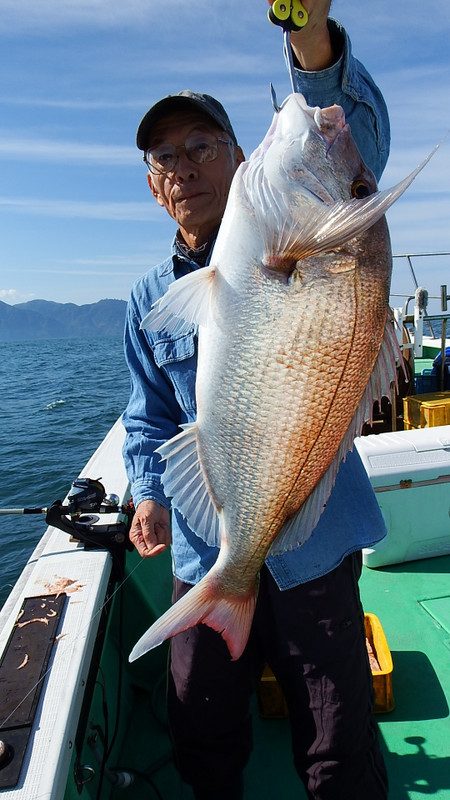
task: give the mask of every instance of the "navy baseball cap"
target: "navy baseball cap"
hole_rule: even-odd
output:
[[[151,131],[156,122],[166,115],[174,112],[194,109],[200,111],[211,118],[220,128],[229,134],[233,142],[237,145],[237,140],[229,118],[221,103],[212,96],[188,90],[184,90],[175,95],[169,95],[163,98],[150,108],[143,118],[139,126],[136,139],[137,147],[143,151],[147,149]]]

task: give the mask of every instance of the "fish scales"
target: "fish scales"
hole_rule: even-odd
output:
[[[317,364],[317,347],[312,346],[309,356],[305,356],[304,327],[298,319],[298,305],[302,303],[300,296],[290,307],[291,313],[285,316],[285,326],[280,320],[279,347],[290,349],[290,361],[298,363],[295,372],[279,371],[273,332],[265,336],[262,330],[253,331],[248,322],[247,357],[234,364],[235,368],[228,370],[225,380],[221,364],[230,363],[238,345],[242,355],[244,343],[235,341],[231,330],[228,337],[217,337],[218,348],[212,361],[221,380],[215,390],[214,425],[207,416],[203,419],[204,430],[211,430],[210,447],[216,463],[204,462],[205,471],[209,474],[214,493],[224,507],[234,494],[235,516],[227,523],[251,539],[246,506],[250,497],[252,509],[255,505],[262,511],[252,517],[255,535],[260,535],[259,528],[268,532],[264,545],[268,547],[279,522],[287,501],[286,516],[293,514],[308,495],[326,467],[333,438],[326,432],[321,449],[322,458],[310,459],[315,469],[312,480],[302,480],[302,493],[294,498],[292,488],[304,467],[305,462],[319,439],[324,423],[324,413],[328,416],[338,444],[354,413],[348,411],[348,402],[334,404],[336,388],[342,377],[342,358],[338,351],[340,334],[330,297],[324,294],[321,305],[317,303],[314,310],[315,326],[321,335],[321,364]],[[232,432],[219,412],[225,408],[229,384],[242,386],[241,401],[233,416]],[[251,415],[249,407],[259,413],[259,425],[248,427],[247,422]],[[230,469],[229,451],[240,453],[236,469]],[[350,354],[352,340],[347,336],[343,340],[346,349],[345,358]],[[353,285],[347,281],[347,292],[350,301],[354,293]],[[247,443],[241,440],[240,433],[247,425]],[[260,457],[261,446],[264,455],[255,466],[254,457],[257,451]],[[252,343],[256,337],[259,341],[258,356]],[[214,387],[214,372],[209,383]],[[255,324],[260,328],[260,317]],[[199,384],[203,380],[199,371]]]
[[[283,552],[302,545],[315,528],[333,487],[339,465],[372,412],[373,403],[389,392],[390,383],[395,379],[398,348],[389,318],[388,300],[392,258],[384,212],[401,195],[427,161],[396,186],[379,193],[373,175],[362,162],[341,108],[309,108],[301,94],[288,97],[259,147],[236,173],[209,267],[176,281],[143,321],[142,328],[199,324],[199,347],[196,389],[198,420],[157,450],[167,462],[163,485],[196,534],[220,548],[218,559],[206,576],[145,632],[130,654],[131,661],[174,634],[202,622],[223,634],[233,659],[239,657],[247,642],[256,601],[259,571],[268,553]],[[188,465],[196,477],[191,491],[184,486],[182,465]]]

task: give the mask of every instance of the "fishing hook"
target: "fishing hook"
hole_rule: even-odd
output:
[[[281,107],[278,103],[278,102],[275,89],[272,83],[270,83],[270,88],[272,104],[275,112],[279,113],[281,109]]]

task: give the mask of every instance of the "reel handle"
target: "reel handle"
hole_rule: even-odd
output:
[[[299,0],[273,0],[269,0],[271,6],[268,12],[268,18],[272,23],[282,27],[284,31],[295,32],[301,30],[308,22],[309,16],[307,10]]]

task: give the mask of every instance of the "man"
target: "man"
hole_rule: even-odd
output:
[[[313,535],[303,547],[282,556],[270,557],[262,569],[259,596],[249,643],[241,658],[233,663],[220,636],[202,624],[172,639],[168,697],[169,718],[178,768],[198,800],[237,800],[243,797],[243,770],[251,749],[249,698],[265,661],[269,662],[283,688],[289,706],[295,766],[310,798],[323,800],[386,800],[387,780],[371,713],[371,682],[358,589],[362,548],[380,539],[385,533],[381,515],[359,458],[353,453],[341,468],[331,498]],[[161,100],[146,113],[138,129],[137,142],[149,167],[148,181],[152,195],[179,225],[171,256],[135,283],[129,303],[124,344],[132,381],[131,397],[123,419],[127,432],[124,454],[136,511],[130,536],[142,557],[155,556],[171,544],[174,569],[174,600],[178,599],[210,569],[218,554],[191,531],[175,508],[170,525],[170,501],[165,497],[160,478],[163,466],[154,449],[177,433],[181,424],[195,420],[196,332],[179,336],[139,330],[140,322],[171,282],[207,263],[225,207],[232,176],[244,157],[224,108],[209,96],[186,91]],[[311,18],[305,28],[291,37],[300,88],[310,105],[342,104],[363,158],[379,178],[386,162],[389,148],[389,124],[383,98],[364,68],[351,55],[349,39],[341,27],[328,19],[329,1],[304,1]]]

